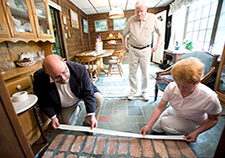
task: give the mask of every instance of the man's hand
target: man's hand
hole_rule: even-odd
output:
[[[52,126],[55,130],[56,129],[60,126],[59,121],[57,117],[53,117],[52,120]]]
[[[158,45],[155,45],[152,49],[151,51],[152,53],[156,51],[158,49]]]
[[[150,130],[150,129],[147,125],[145,126],[140,130],[140,135],[141,133],[144,137]]]
[[[129,53],[129,48],[126,46],[124,46],[126,52]]]
[[[187,142],[196,142],[198,134],[197,134],[194,132],[191,133],[184,137]]]
[[[96,128],[97,128],[98,124],[97,119],[96,121],[95,115],[91,115],[90,117],[91,129]]]

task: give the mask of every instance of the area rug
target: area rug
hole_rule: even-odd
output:
[[[130,89],[128,77],[129,71],[129,64],[122,64],[123,74],[123,76],[117,75],[118,74],[111,75],[107,77],[107,74],[101,73],[99,77],[100,77],[100,80],[98,80],[94,83],[101,92],[103,95],[105,99],[110,98],[127,98],[128,94],[129,96]],[[150,90],[149,88],[150,97],[153,97],[154,95],[155,75],[156,72],[161,70],[163,70],[156,65],[157,64],[151,63],[149,67],[150,72],[149,74]],[[140,99],[141,97],[140,89],[135,96],[135,99]],[[139,68],[137,76],[139,77],[139,81],[141,77],[141,72]],[[141,87],[141,82],[138,83],[139,86],[137,87]],[[159,96],[161,95],[160,93]]]
[[[85,158],[91,157],[102,158],[109,157],[107,158],[116,157],[143,157],[147,158],[158,157],[187,157],[196,158],[196,156],[188,145],[185,141],[161,140],[138,139],[132,138],[105,136],[94,136],[76,135],[72,135],[58,134],[43,155],[42,158],[51,158],[49,157],[59,158],[63,157],[68,158],[76,158],[80,157]]]

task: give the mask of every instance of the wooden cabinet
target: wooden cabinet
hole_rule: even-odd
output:
[[[5,82],[6,87],[8,90],[10,96],[16,92],[24,90],[30,93],[32,93],[33,87],[33,82],[32,84],[33,79],[32,76],[35,71],[42,67],[41,64],[41,60],[34,65],[27,67],[22,67],[13,69],[5,72],[2,76]],[[26,137],[29,143],[29,144],[33,144],[39,139],[41,135],[33,110],[24,113],[18,116],[19,122]],[[51,120],[40,111],[38,111],[44,129],[47,129],[49,124]]]
[[[0,0],[0,7],[2,11],[1,14],[1,21],[0,26],[1,24],[0,33],[0,43],[4,41],[16,42],[21,41],[27,42],[32,41],[36,42],[41,41],[46,42],[44,41],[55,42],[50,14],[49,8],[47,0],[26,0],[22,1],[18,0]]]
[[[26,138],[18,120],[18,118],[16,114],[11,101],[10,100],[8,93],[1,75],[0,76],[0,85],[1,89],[0,94],[0,121],[1,119],[0,138],[1,141],[0,146],[0,153],[1,157],[5,157],[10,158],[19,157],[24,158],[24,157],[28,158],[32,158],[35,156],[34,155],[30,147],[27,142]]]
[[[215,83],[214,90],[218,95],[219,99],[221,103],[221,104],[225,105],[225,45],[224,43],[224,47],[221,59],[217,73],[216,81]]]

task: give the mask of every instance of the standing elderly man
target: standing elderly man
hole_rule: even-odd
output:
[[[34,75],[34,92],[38,98],[38,105],[43,112],[52,120],[52,125],[56,130],[59,126],[58,114],[60,119],[60,123],[74,125],[76,122],[78,110],[78,102],[82,99],[85,104],[87,114],[83,123],[83,125],[88,126],[92,128],[96,128],[98,124],[97,121],[100,109],[102,104],[103,98],[100,92],[90,81],[89,75],[84,65],[79,64],[75,62],[69,61],[64,61],[60,56],[52,54],[47,56],[43,61],[43,68],[38,70]]]
[[[135,5],[135,15],[130,18],[127,23],[124,30],[123,31],[123,42],[126,52],[129,52],[129,82],[131,89],[130,88],[130,93],[128,97],[128,100],[134,99],[133,98],[136,93],[138,89],[137,85],[137,75],[136,77],[138,66],[140,65],[141,70],[142,74],[142,85],[141,87],[142,95],[145,101],[148,101],[149,99],[148,87],[149,83],[148,78],[149,75],[148,70],[150,62],[151,52],[155,52],[157,49],[162,37],[162,33],[160,28],[159,27],[157,19],[155,15],[150,13],[147,13],[147,7],[144,0],[138,0]],[[152,49],[150,45],[152,37],[152,33],[155,31],[158,35],[158,37],[156,45],[155,45]],[[127,37],[129,34],[130,46],[128,50],[127,41]]]

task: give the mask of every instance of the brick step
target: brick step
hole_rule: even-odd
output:
[[[72,135],[59,134],[55,138],[50,145],[41,158],[47,158],[51,157],[56,158],[76,158],[80,157],[84,158],[95,157],[143,157],[158,157],[171,158],[186,157],[195,158],[196,156],[188,145],[185,141],[161,140],[140,139],[132,138],[119,137],[105,136],[90,136],[82,135],[78,136]]]

